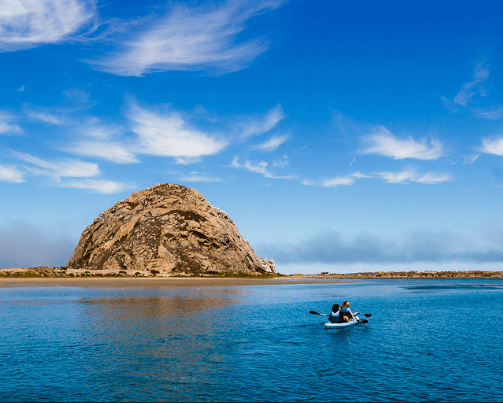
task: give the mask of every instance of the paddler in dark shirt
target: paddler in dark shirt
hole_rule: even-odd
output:
[[[347,322],[353,320],[355,314],[359,314],[358,313],[357,311],[354,315],[350,309],[350,304],[348,301],[344,301],[341,306],[339,313],[339,322]]]

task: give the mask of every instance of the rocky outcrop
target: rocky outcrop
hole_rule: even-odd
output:
[[[174,184],[159,184],[143,191],[131,194],[127,199],[118,203],[104,212],[89,226],[85,229],[75,250],[67,265],[67,269],[108,270],[154,270],[168,274],[208,274],[231,273],[258,274],[275,272],[273,261],[259,258],[255,253],[247,241],[243,239],[236,226],[226,213],[213,206],[196,190]]]

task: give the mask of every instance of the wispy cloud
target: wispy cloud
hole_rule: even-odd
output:
[[[95,157],[121,164],[139,162],[135,154],[136,144],[132,144],[132,141],[127,142],[122,137],[125,130],[123,127],[104,124],[98,119],[93,118],[81,124],[79,128],[75,128],[75,137],[79,138],[70,145],[64,145],[60,147],[60,150],[83,156]]]
[[[446,173],[438,174],[430,172],[423,174],[419,174],[415,169],[410,167],[405,167],[402,171],[396,172],[380,172],[373,174],[385,180],[387,183],[400,184],[405,184],[409,182],[415,182],[425,184],[435,184],[451,180],[450,175]]]
[[[15,51],[49,43],[57,43],[71,39],[71,35],[77,33],[87,26],[93,23],[96,16],[96,0],[40,0],[36,1],[14,0],[2,1],[0,9],[0,51]]]
[[[223,180],[221,179],[216,177],[208,176],[207,175],[203,173],[199,173],[194,171],[187,175],[183,175],[179,177],[179,181],[180,180],[188,182],[220,182]]]
[[[467,165],[472,164],[479,158],[480,154],[474,154],[470,155],[464,155],[463,158],[463,165]]]
[[[100,174],[99,168],[97,164],[71,159],[58,160],[57,162],[46,161],[28,154],[16,152],[12,152],[13,156],[19,159],[35,166],[36,168],[27,167],[27,169],[34,174],[39,175],[47,176],[59,181],[61,178],[70,177],[93,177]]]
[[[197,130],[190,127],[181,114],[177,112],[163,113],[145,109],[133,102],[128,118],[132,121],[132,129],[138,136],[138,145],[137,152],[143,154],[181,158],[196,158],[204,156],[213,155],[223,150],[228,144],[227,140]]]
[[[503,137],[499,137],[501,138],[487,138],[482,140],[482,147],[478,149],[481,152],[494,155],[503,156]]]
[[[0,181],[5,182],[17,183],[21,183],[24,182],[24,176],[22,172],[16,167],[11,165],[4,165],[0,164]]]
[[[330,187],[347,186],[353,184],[356,179],[366,178],[370,178],[370,176],[363,174],[360,172],[355,172],[355,173],[345,176],[340,176],[323,180],[320,185],[323,187]]]
[[[0,135],[3,134],[7,135],[10,134],[23,134],[23,130],[16,122],[17,118],[13,115],[6,112],[0,111]]]
[[[373,264],[384,263],[442,262],[457,261],[486,262],[501,262],[503,258],[503,249],[499,247],[484,249],[478,245],[472,240],[447,232],[440,233],[412,232],[401,237],[400,241],[385,240],[380,237],[370,234],[361,234],[351,239],[344,239],[340,233],[329,231],[307,238],[298,243],[287,243],[281,242],[256,245],[256,249],[263,255],[269,256],[279,263],[312,263],[316,262],[345,264],[358,263],[369,263]]]
[[[414,182],[426,184],[435,184],[451,180],[450,175],[445,173],[441,174],[438,174],[430,172],[423,174],[418,173],[415,168],[407,167],[398,172],[378,172],[370,174],[365,174],[358,171],[345,176],[339,176],[331,178],[327,178],[320,181],[316,181],[309,179],[304,179],[301,184],[308,186],[336,187],[343,186],[350,186],[358,179],[382,179],[391,184],[405,184],[409,182]]]
[[[366,154],[377,154],[393,158],[396,160],[406,159],[435,160],[443,156],[443,146],[438,140],[432,139],[429,142],[425,139],[420,141],[416,141],[410,136],[404,139],[400,139],[396,137],[383,126],[378,126],[373,133],[365,135],[361,139],[365,146],[361,153]]]
[[[46,112],[39,111],[33,110],[27,110],[26,113],[29,118],[29,119],[43,122],[51,125],[55,125],[58,126],[63,124],[63,119],[53,114]]]
[[[494,106],[489,108],[483,109],[479,109],[475,110],[475,112],[476,116],[482,118],[492,120],[499,120],[503,118],[503,105],[496,105]]]
[[[270,152],[274,151],[285,142],[288,140],[289,136],[287,133],[286,135],[278,136],[274,136],[265,142],[258,145],[251,147],[256,150]]]
[[[129,76],[138,76],[159,71],[180,70],[190,71],[199,70],[218,73],[225,73],[239,70],[248,66],[257,56],[268,48],[267,42],[262,38],[236,43],[236,36],[246,29],[245,22],[252,17],[269,10],[279,7],[286,0],[234,0],[217,7],[206,5],[190,8],[179,3],[174,5],[167,15],[150,19],[147,23],[135,27],[136,36],[131,32],[127,40],[120,42],[116,51],[110,55],[91,62],[99,69],[116,75]]]
[[[73,180],[59,183],[59,187],[74,188],[90,190],[97,192],[97,193],[110,194],[118,193],[128,189],[134,188],[134,185],[118,182],[107,180],[87,179],[82,180]]]
[[[239,162],[239,158],[237,155],[232,162],[231,167],[237,168],[241,168],[247,170],[251,172],[262,174],[265,178],[280,179],[285,179],[290,180],[296,177],[291,175],[286,176],[282,176],[276,175],[269,171],[267,168],[269,165],[269,163],[265,161],[261,161],[257,163],[253,164],[251,161],[247,160],[242,164]]]
[[[265,133],[270,131],[276,127],[280,121],[282,121],[285,117],[285,115],[281,104],[279,104],[267,112],[264,116],[248,116],[242,119],[242,121],[238,124],[241,128],[241,138],[246,139],[253,136],[258,136]]]
[[[44,176],[50,179],[50,186],[56,187],[84,189],[107,194],[117,193],[134,187],[134,185],[102,179],[94,179],[101,174],[97,164],[71,159],[65,159],[54,161],[49,161],[38,158],[28,154],[16,152],[12,152],[13,156],[31,165],[25,167],[26,171],[37,176]],[[83,179],[72,179],[74,178],[85,178]]]
[[[332,117],[335,124],[339,132],[347,134],[359,133],[361,129],[358,123],[344,115],[340,110],[336,109],[332,111]]]
[[[471,102],[473,97],[477,95],[483,96],[487,96],[487,90],[482,85],[489,77],[490,73],[489,71],[489,67],[485,61],[480,61],[482,62],[478,62],[474,68],[473,80],[462,85],[462,88],[454,98],[453,102],[458,105],[467,106]]]

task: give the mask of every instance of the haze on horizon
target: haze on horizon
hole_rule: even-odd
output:
[[[0,9],[0,268],[66,264],[83,230],[104,210],[133,193],[159,183],[178,183],[198,190],[213,205],[227,212],[261,258],[275,259],[279,273],[306,273],[393,270],[503,270],[503,9],[492,2],[428,2],[419,4],[290,0],[164,1],[150,0],[139,2],[84,0],[6,0]]]

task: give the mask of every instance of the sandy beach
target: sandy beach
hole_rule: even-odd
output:
[[[112,287],[116,288],[133,287],[170,287],[233,286],[266,285],[295,284],[320,283],[339,283],[344,281],[332,279],[279,277],[273,278],[204,278],[158,277],[141,278],[125,277],[113,277],[65,278],[50,278],[0,278],[0,288],[5,287],[52,287],[56,286],[71,287]]]

